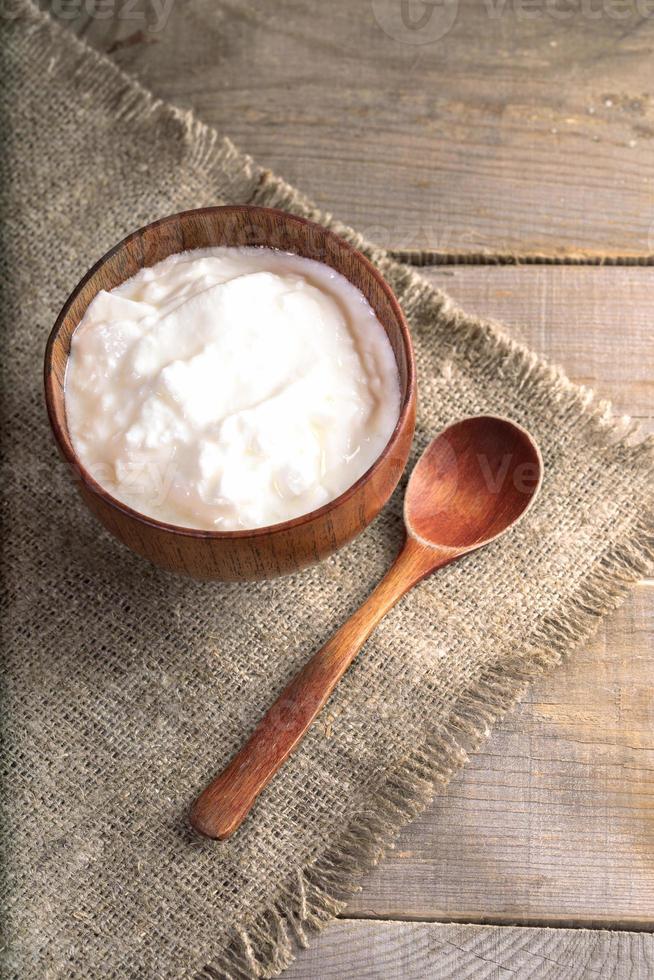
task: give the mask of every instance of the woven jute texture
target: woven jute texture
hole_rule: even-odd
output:
[[[331,919],[397,833],[441,788],[536,673],[557,663],[647,569],[652,553],[652,449],[596,400],[492,326],[466,315],[416,275],[335,222],[193,118],[155,99],[22,0],[3,5],[1,262],[5,433],[3,565],[6,594],[2,752],[4,976],[20,978],[233,977],[272,976],[290,962],[295,945]],[[42,404],[41,367],[45,341],[59,307],[87,267],[131,229],[169,212],[218,202],[249,202],[288,208],[330,224],[376,260],[395,289],[411,323],[417,355],[420,405],[415,451],[452,419],[485,411],[512,417],[532,431],[543,449],[546,475],[539,503],[515,533],[421,585],[387,617],[336,691],[324,716],[258,802],[240,833],[222,846],[197,839],[186,829],[186,807],[210,775],[225,764],[285,682],[367,594],[391,561],[401,537],[401,490],[368,531],[332,559],[293,577],[251,585],[197,584],[150,567],[104,533],[85,510],[55,452]]]

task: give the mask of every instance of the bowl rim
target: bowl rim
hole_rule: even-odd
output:
[[[398,300],[382,274],[364,254],[339,235],[323,225],[281,209],[245,204],[207,206],[174,213],[145,224],[126,236],[96,261],[72,290],[61,309],[47,340],[44,359],[44,384],[47,413],[58,447],[82,484],[111,508],[140,523],[161,531],[193,538],[217,540],[234,540],[286,532],[326,516],[356,494],[363,484],[369,481],[381,467],[396,445],[415,407],[416,395],[416,372],[414,351],[409,327]],[[407,383],[397,422],[382,452],[359,478],[338,496],[317,508],[289,520],[250,529],[217,531],[172,524],[142,513],[117,499],[95,480],[80,460],[72,444],[65,418],[65,396],[62,400],[64,419],[63,426],[55,403],[53,359],[54,347],[71,306],[87,283],[107,261],[147,231],[191,215],[236,211],[261,212],[282,216],[284,220],[302,226],[318,229],[355,257],[375,279],[387,298],[399,326],[407,363]]]

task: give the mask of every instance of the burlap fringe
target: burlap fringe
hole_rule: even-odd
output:
[[[307,933],[318,932],[345,907],[348,897],[360,889],[359,881],[385,854],[403,827],[427,807],[438,788],[443,788],[490,733],[492,726],[517,702],[532,679],[560,662],[564,655],[589,637],[603,615],[618,606],[631,585],[646,574],[654,559],[654,511],[644,515],[628,541],[607,554],[578,588],[574,599],[542,621],[528,648],[511,663],[498,665],[485,672],[398,770],[389,773],[365,812],[356,814],[336,845],[302,869],[269,909],[238,932],[229,948],[200,974],[201,978],[240,980],[278,976],[293,960],[296,945],[307,946]],[[270,173],[264,173],[252,202],[287,209],[330,225],[376,262],[392,282],[407,318],[445,317],[460,342],[485,351],[494,362],[499,359],[518,377],[526,398],[555,397],[568,421],[588,429],[588,435],[604,446],[621,447],[642,461],[644,479],[654,481],[654,438],[639,439],[638,425],[628,418],[614,417],[609,403],[596,399],[592,391],[573,384],[564,373],[510,338],[498,325],[469,316],[410,269],[399,264],[385,252],[318,210],[292,187]]]
[[[308,934],[318,932],[343,909],[349,896],[360,890],[359,880],[384,856],[403,827],[427,807],[437,788],[443,788],[489,734],[492,726],[513,706],[533,679],[589,637],[602,615],[618,606],[631,585],[646,574],[654,561],[654,510],[643,515],[628,541],[607,554],[578,588],[573,602],[553,612],[537,629],[528,648],[511,662],[489,668],[403,763],[387,775],[365,812],[356,813],[336,844],[299,870],[262,913],[241,924],[222,953],[201,971],[198,980],[246,980],[275,977],[293,961],[297,947],[307,946]],[[639,432],[631,420],[613,417],[609,404],[595,399],[591,391],[572,384],[562,372],[507,336],[498,325],[467,315],[446,296],[433,289],[416,272],[320,210],[288,184],[260,167],[189,112],[182,112],[159,100],[84,43],[69,37],[62,45],[62,30],[27,0],[7,4],[8,12],[28,25],[31,56],[39,58],[49,73],[75,77],[86,96],[110,108],[116,119],[145,119],[157,114],[157,122],[167,127],[166,138],[182,140],[189,149],[191,164],[216,179],[216,195],[258,204],[288,209],[330,226],[371,258],[391,281],[408,319],[446,318],[459,343],[466,344],[509,366],[518,375],[526,397],[556,399],[570,423],[583,426],[599,446],[620,448],[642,464],[643,480],[654,481],[654,438],[634,442]],[[233,189],[250,181],[253,189],[247,198],[235,198]]]
[[[654,513],[645,516],[629,541],[607,556],[577,591],[575,605],[552,614],[533,637],[535,645],[508,665],[504,663],[485,672],[452,709],[449,715],[403,763],[401,767],[388,774],[366,810],[355,815],[338,842],[297,873],[267,910],[241,927],[226,950],[199,974],[199,980],[245,980],[278,976],[294,960],[297,948],[307,946],[309,934],[318,932],[343,910],[349,897],[360,890],[360,880],[391,848],[400,830],[426,808],[437,790],[445,788],[454,774],[464,765],[470,752],[476,751],[499,719],[520,699],[529,683],[543,671],[558,664],[566,653],[588,638],[602,615],[619,605],[629,587],[646,573],[654,558]],[[654,456],[650,473],[654,479]]]
[[[307,946],[307,933],[318,932],[345,907],[348,897],[360,889],[359,881],[385,854],[403,827],[427,807],[438,788],[443,788],[490,733],[494,724],[516,703],[532,680],[589,637],[602,616],[619,605],[631,585],[646,574],[654,559],[654,511],[643,516],[630,539],[614,551],[608,552],[578,589],[574,600],[541,623],[524,653],[485,672],[398,770],[389,773],[365,812],[356,814],[336,845],[301,870],[267,911],[241,929],[226,951],[200,974],[205,979],[241,980],[276,976],[292,962],[296,946]],[[642,460],[644,478],[654,481],[654,438],[639,439],[638,425],[628,418],[614,417],[609,403],[595,398],[593,391],[574,385],[561,371],[510,338],[500,326],[468,315],[408,268],[346,226],[319,211],[301,194],[271,173],[264,173],[252,202],[290,210],[327,224],[374,260],[392,282],[407,318],[445,317],[459,342],[484,351],[493,361],[500,360],[518,378],[527,398],[555,397],[568,421],[587,429],[589,436],[605,446],[621,447]]]

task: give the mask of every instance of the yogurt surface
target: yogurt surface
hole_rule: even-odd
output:
[[[266,526],[300,516],[332,500],[354,483],[384,450],[400,415],[400,386],[396,363],[387,335],[362,293],[341,275],[322,263],[272,249],[219,247],[173,255],[111,291],[97,294],[73,336],[65,386],[66,415],[72,442],[82,464],[111,495],[141,513],[172,524],[210,530],[238,530]]]

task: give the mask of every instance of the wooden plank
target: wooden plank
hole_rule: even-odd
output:
[[[438,797],[425,813],[403,831],[395,849],[365,881],[362,892],[353,898],[345,914],[397,918],[652,928],[654,922],[654,702],[651,685],[654,666],[654,586],[646,585],[634,589],[619,612],[604,622],[596,638],[559,669],[532,687],[518,709],[507,717],[488,742],[454,780],[447,795]]]
[[[280,0],[273,14],[257,5],[174,5],[165,31],[151,32],[134,20],[81,18],[72,24],[160,95],[196,109],[202,117],[369,236],[397,248],[428,247],[445,254],[542,253],[552,257],[645,256],[651,252],[654,208],[650,170],[654,107],[649,90],[654,18],[592,18],[583,5],[561,23],[518,16],[517,7],[494,19],[483,4],[462,0],[448,37],[419,47],[387,37],[366,3],[354,6],[342,0],[326,5]],[[606,623],[593,643],[530,693],[440,800],[403,834],[396,850],[368,879],[364,891],[350,904],[349,915],[652,926],[654,907],[651,680],[654,589],[651,584],[634,592],[619,615]],[[563,364],[573,379],[596,387],[622,410],[652,423],[651,273],[647,269],[474,268],[430,269],[432,280],[470,310],[504,320],[516,336]],[[366,976],[370,946],[352,932],[336,975]],[[326,951],[308,975],[325,976]],[[570,976],[579,976],[580,951],[569,963]],[[370,922],[349,924],[367,934]],[[604,970],[591,963],[589,976]]]
[[[434,6],[422,32],[402,27],[400,0],[376,0],[354,4],[349,0],[280,0],[272,6],[227,0],[180,3],[161,3],[102,0],[100,16],[75,15],[75,9],[94,9],[89,0],[45,3],[161,97],[190,108],[265,164],[376,241],[399,248],[431,248],[442,254],[543,254],[556,257],[643,256],[653,253],[654,189],[651,164],[654,127],[651,62],[654,39],[654,5],[647,0],[606,0],[577,4],[539,0],[455,0]],[[446,30],[447,9],[454,14],[450,31]]]
[[[645,429],[653,431],[654,424],[654,269],[641,267],[489,266],[427,268],[422,271],[433,284],[447,293],[469,312],[502,322],[514,337],[562,366],[574,381],[595,388],[599,395],[612,401],[616,411],[643,419]]]
[[[301,952],[296,961],[283,975],[288,980],[344,980],[351,977],[360,980],[424,980],[429,977],[435,980],[499,980],[510,977],[514,980],[586,980],[610,977],[614,980],[646,980],[654,974],[654,937],[636,933],[558,929],[543,929],[447,924],[407,923],[383,921],[372,922],[340,920],[314,939],[310,948]]]

